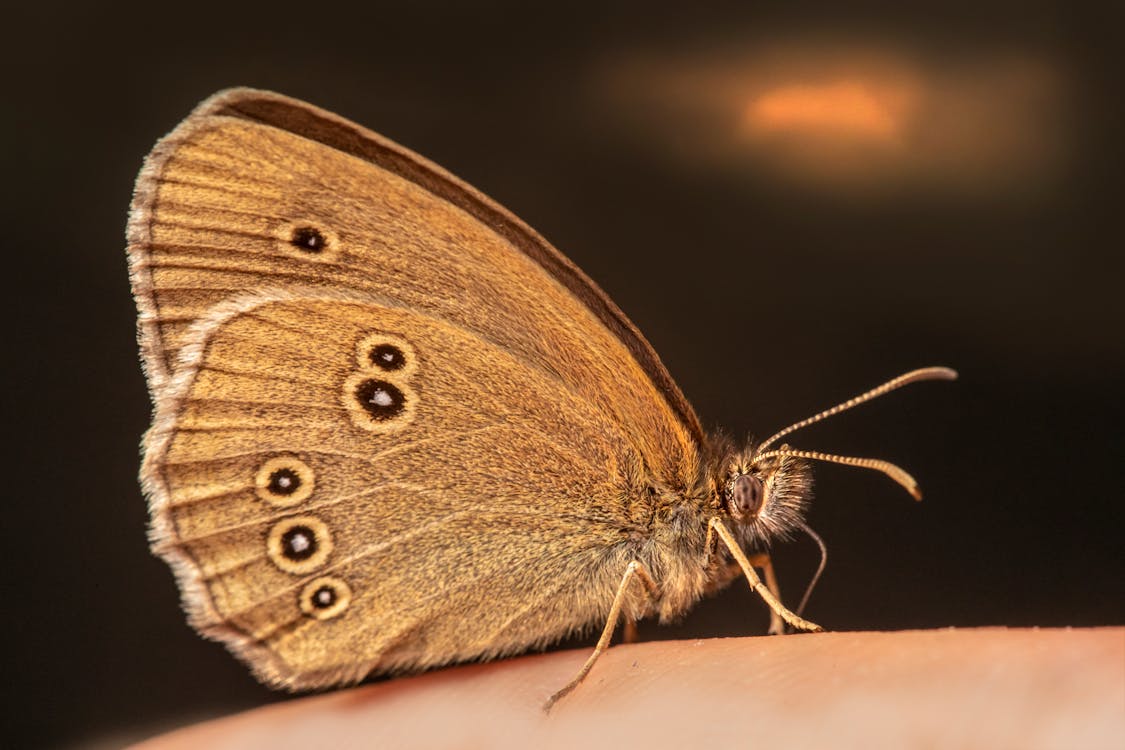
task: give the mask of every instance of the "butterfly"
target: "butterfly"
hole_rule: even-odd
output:
[[[810,492],[810,459],[878,469],[917,495],[914,479],[888,462],[797,450],[778,442],[792,431],[917,380],[955,377],[946,367],[916,370],[752,445],[709,435],[648,341],[598,286],[535,231],[475,189],[401,146],[329,112],[278,94],[234,88],[212,96],[153,148],[138,178],[128,226],[128,250],[143,363],[154,403],[154,423],[145,438],[141,480],[150,503],[152,548],[174,569],[191,623],[202,635],[221,641],[271,686],[297,690],[356,682],[373,673],[396,673],[519,653],[602,624],[602,638],[579,674],[550,701],[576,687],[608,644],[618,620],[677,619],[703,596],[743,575],[772,608],[772,628],[819,629],[781,604],[765,544],[801,528]]]

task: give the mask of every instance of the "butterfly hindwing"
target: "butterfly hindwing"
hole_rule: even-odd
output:
[[[608,603],[590,595],[588,583],[612,560],[621,529],[630,523],[628,506],[606,501],[630,495],[628,461],[637,462],[625,439],[556,377],[447,322],[393,305],[331,297],[284,296],[236,299],[199,328],[151,436],[146,466],[155,503],[158,550],[177,562],[195,625],[230,642],[271,682],[300,687],[360,678],[373,668],[386,671],[512,651],[558,637],[582,625]],[[324,607],[313,601],[319,581]]]

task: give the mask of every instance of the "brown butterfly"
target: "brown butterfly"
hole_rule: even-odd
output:
[[[127,233],[143,360],[156,410],[140,476],[151,503],[153,547],[176,571],[193,627],[226,645],[270,685],[300,689],[355,682],[372,673],[400,672],[526,651],[603,623],[602,638],[580,674],[550,702],[574,688],[608,644],[618,619],[673,619],[741,573],[772,608],[773,629],[819,629],[782,606],[764,545],[800,527],[810,490],[808,458],[878,469],[917,495],[913,478],[887,462],[773,447],[790,432],[916,380],[956,377],[945,367],[913,371],[751,446],[709,436],[651,346],[612,301],[568,259],[501,206],[419,156],[336,115],[273,93],[234,88],[209,98],[152,150],[138,179]]]

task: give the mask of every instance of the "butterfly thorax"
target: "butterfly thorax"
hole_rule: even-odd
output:
[[[649,492],[653,503],[661,508],[643,544],[638,545],[638,558],[653,571],[660,587],[660,599],[643,614],[657,614],[662,621],[677,620],[701,597],[720,590],[740,575],[729,552],[707,532],[711,519],[718,518],[733,534],[747,553],[766,551],[774,539],[787,539],[803,520],[804,510],[811,497],[812,480],[807,461],[790,456],[778,456],[762,461],[755,461],[753,443],[739,446],[723,435],[712,440],[706,459],[701,462],[696,480],[679,491]]]

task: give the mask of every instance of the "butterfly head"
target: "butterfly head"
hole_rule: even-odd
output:
[[[812,478],[808,462],[798,457],[786,454],[774,455],[758,460],[752,447],[729,453],[719,470],[718,495],[721,508],[730,518],[733,524],[752,540],[764,543],[776,538],[788,538],[791,532],[802,527],[805,509],[812,495]]]

